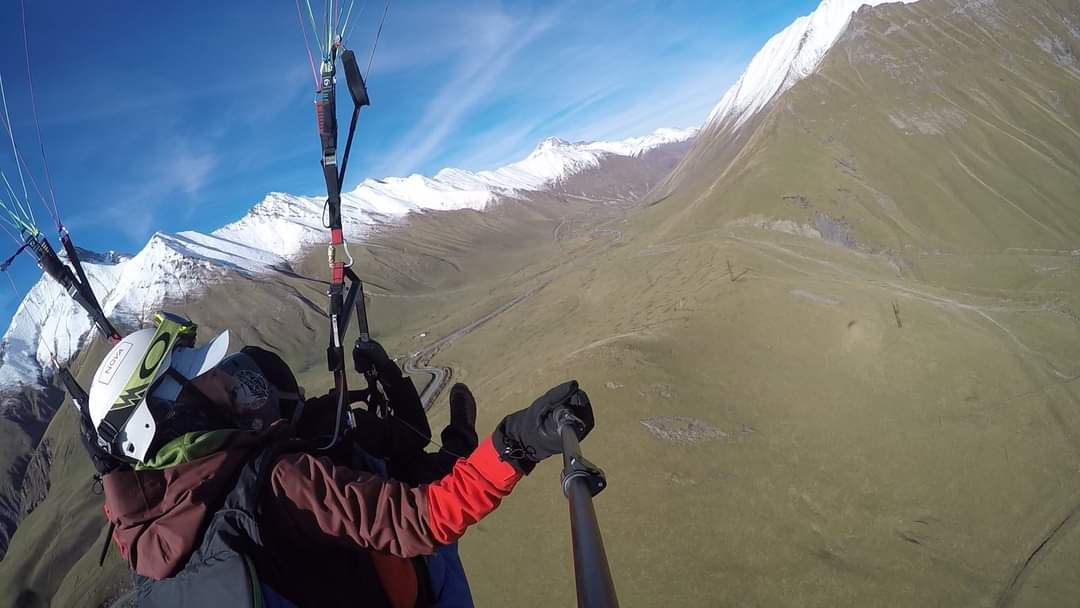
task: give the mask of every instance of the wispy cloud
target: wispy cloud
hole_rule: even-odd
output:
[[[108,219],[111,226],[137,242],[142,240],[160,224],[159,213],[168,206],[174,206],[173,213],[182,214],[185,207],[177,204],[182,201],[191,201],[200,195],[211,181],[215,171],[219,169],[221,156],[212,150],[199,149],[185,139],[176,139],[164,151],[153,155],[157,160],[146,167],[147,171],[138,179],[119,180],[107,203],[75,214],[68,218],[68,225],[76,229],[86,225],[99,224],[102,219]]]
[[[491,94],[499,84],[501,75],[513,62],[516,55],[552,26],[556,18],[556,13],[525,19],[517,18],[505,13],[484,13],[471,15],[468,19],[472,22],[462,31],[477,32],[451,77],[427,104],[423,114],[413,127],[402,136],[387,156],[392,159],[385,167],[386,174],[395,175],[411,172],[431,157],[455,133],[461,122],[480,106],[491,103]]]
[[[668,17],[663,7],[640,2],[633,7],[602,5],[563,7],[543,18],[508,11],[486,15],[487,22],[457,23],[449,30],[472,33],[443,60],[451,64],[446,77],[417,120],[393,140],[385,160],[364,168],[379,177],[420,172],[433,173],[445,165],[475,170],[489,169],[521,159],[546,135],[572,139],[613,139],[641,135],[660,127],[698,126],[737,75],[742,61],[723,50],[726,45],[703,39],[702,33]]]
[[[165,189],[175,188],[190,196],[197,195],[206,183],[208,177],[218,164],[218,155],[211,152],[196,154],[186,151],[180,155],[166,161],[163,173],[159,180]]]

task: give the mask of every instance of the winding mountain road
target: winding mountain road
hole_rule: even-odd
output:
[[[488,313],[429,345],[415,352],[403,361],[402,368],[406,374],[427,374],[432,378],[421,392],[420,397],[424,408],[427,412],[452,378],[452,369],[448,367],[430,366],[430,361],[438,352],[458,339],[467,335],[547,286],[552,281],[548,280],[505,303]]]

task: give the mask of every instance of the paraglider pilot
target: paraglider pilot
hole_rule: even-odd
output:
[[[374,466],[346,465],[296,436],[303,423],[289,418],[302,402],[304,410],[319,411],[320,399],[304,401],[287,365],[269,351],[248,347],[228,356],[228,331],[200,347],[194,345],[194,325],[174,315],[161,315],[157,328],[135,331],[115,345],[97,369],[82,414],[82,440],[103,482],[106,515],[115,528],[113,539],[134,574],[140,606],[422,606],[454,603],[436,579],[445,575],[425,560],[496,508],[535,464],[563,449],[554,415],[565,407],[585,423],[577,434],[584,439],[594,424],[588,396],[572,380],[550,390],[527,407],[504,418],[491,435],[478,442],[472,428],[476,406],[469,389],[460,383],[451,390],[452,420],[441,453],[422,456],[415,447],[429,429],[414,388],[376,342],[362,348],[358,356],[376,366],[390,405],[402,419],[375,423],[362,415],[358,429],[368,422],[395,438],[413,437],[410,449],[361,435],[353,438]]]

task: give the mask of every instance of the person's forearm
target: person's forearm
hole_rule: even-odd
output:
[[[345,542],[405,557],[428,554],[438,545],[452,542],[462,535],[466,528],[490,513],[513,488],[520,476],[511,466],[500,460],[490,440],[485,440],[470,458],[459,461],[447,476],[427,486],[410,487],[403,483],[332,465],[329,460],[305,454],[284,455],[275,467],[272,479],[274,493],[284,500],[275,501],[289,522],[305,536],[320,537],[329,542]]]
[[[489,437],[485,438],[468,458],[458,460],[449,475],[427,486],[428,518],[430,527],[437,540],[444,545],[452,542],[462,535],[467,527],[475,523],[495,509],[504,497],[508,495],[522,476],[510,465],[500,459]]]

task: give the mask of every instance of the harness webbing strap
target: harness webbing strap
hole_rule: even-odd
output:
[[[341,193],[357,123],[360,107],[370,104],[365,84],[353,52],[342,47],[340,35],[335,39],[328,11],[327,16],[327,44],[317,84],[315,106],[322,158],[321,163],[327,190],[324,221],[331,234],[328,249],[328,263],[330,274],[328,316],[330,327],[330,340],[327,349],[327,366],[333,377],[338,397],[337,424],[328,447],[332,447],[337,441],[341,421],[345,418],[348,401],[348,385],[343,342],[352,307],[356,306],[362,339],[368,340],[367,322],[360,279],[349,269],[353,261],[349,253],[342,225],[341,206]],[[338,126],[336,114],[336,63],[340,54],[349,92],[354,105],[340,167],[337,162]],[[345,295],[345,278],[350,280],[349,296]],[[339,249],[344,254],[345,260],[339,259]],[[368,377],[369,385],[373,383],[373,377]],[[360,295],[358,305],[356,298],[357,290]]]
[[[336,113],[336,70],[334,62],[335,49],[331,53],[329,59],[322,64],[320,86],[316,94],[316,114],[322,152],[322,166],[327,189],[329,214],[326,226],[332,229],[341,227],[340,204],[340,181],[337,169],[337,143],[338,131]]]
[[[74,376],[67,367],[60,367],[58,371],[61,381],[72,400],[72,403],[76,409],[82,416],[84,408],[88,408],[89,397],[87,392],[78,382]]]
[[[95,295],[90,287],[90,284],[84,271],[78,252],[66,230],[63,230],[60,237],[61,243],[67,255],[69,261],[75,272],[79,282],[84,287],[85,297],[94,304],[96,308],[101,308],[99,303]]]
[[[0,271],[6,272],[19,255],[29,246],[29,242],[24,242],[16,251],[15,253],[1,263],[0,264]]]
[[[25,242],[28,248],[33,254],[40,268],[60,284],[69,295],[81,306],[85,309],[103,335],[115,343],[120,339],[119,334],[104,313],[93,292],[88,282],[80,282],[72,272],[70,268],[61,261],[55,251],[46,239],[40,236],[27,236]],[[85,275],[81,270],[81,263],[78,268],[85,281]]]

